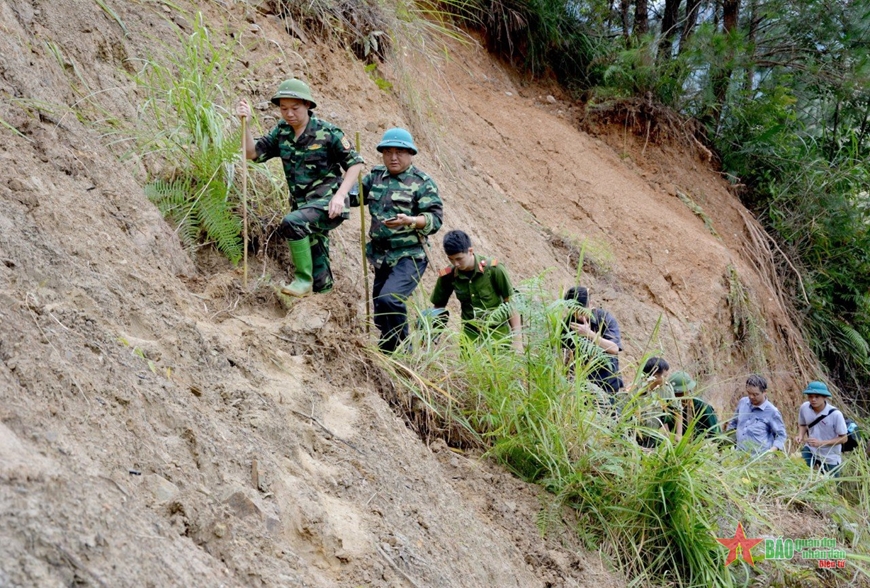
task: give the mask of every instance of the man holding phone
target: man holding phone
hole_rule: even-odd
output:
[[[406,302],[418,284],[428,264],[424,247],[427,241],[426,237],[438,231],[442,225],[443,207],[435,181],[412,164],[413,157],[418,152],[410,132],[401,128],[393,128],[386,131],[377,147],[383,158],[383,165],[376,166],[362,179],[363,204],[368,205],[371,216],[370,240],[366,248],[367,258],[374,267],[374,278],[372,296],[374,303],[374,322],[380,331],[379,348],[386,353],[392,353],[408,335],[407,312]]]
[[[567,352],[572,375],[576,359],[590,363],[590,370],[588,374],[588,380],[602,388],[612,398],[623,385],[619,372],[618,354],[622,351],[620,328],[614,316],[609,312],[600,308],[589,309],[589,290],[582,286],[576,286],[569,289],[563,299],[571,305],[569,318],[568,316],[563,333],[562,346]]]

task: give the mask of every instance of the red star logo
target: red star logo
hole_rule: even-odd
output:
[[[741,555],[746,562],[754,567],[754,563],[751,552],[752,548],[764,540],[760,538],[746,538],[742,524],[743,523],[739,521],[735,534],[733,538],[717,538],[717,541],[729,549],[729,552],[725,563],[726,567],[736,560]]]

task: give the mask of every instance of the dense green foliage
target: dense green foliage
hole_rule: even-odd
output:
[[[242,259],[241,223],[230,197],[233,174],[233,164],[240,142],[238,133],[230,134],[226,116],[218,109],[227,81],[227,66],[232,58],[232,50],[226,47],[219,49],[214,46],[205,27],[199,25],[194,33],[184,40],[182,51],[172,55],[168,64],[150,60],[135,79],[147,92],[149,98],[144,102],[142,118],[149,121],[147,127],[152,133],[141,136],[139,148],[145,152],[158,153],[177,166],[163,177],[156,178],[146,186],[146,194],[176,225],[183,242],[190,247],[197,245],[202,237],[209,239],[234,263]]]
[[[862,570],[859,558],[867,556],[866,543],[858,539],[867,525],[869,480],[864,474],[870,466],[862,451],[849,455],[841,485],[807,467],[799,456],[774,452],[755,457],[734,448],[726,437],[694,440],[688,433],[678,440],[671,435],[644,427],[645,416],[658,409],[635,365],[621,366],[630,389],[618,394],[614,408],[602,392],[588,384],[585,377],[596,367],[597,358],[578,358],[571,379],[561,346],[566,305],[535,283],[523,284],[513,306],[523,315],[525,351],[522,355],[491,341],[473,343],[448,330],[434,343],[430,329],[420,329],[412,336],[414,352],[392,356],[374,355],[411,393],[403,400],[420,433],[441,437],[454,444],[479,447],[523,479],[543,485],[552,497],[538,519],[542,530],[565,523],[564,508],[576,512],[575,530],[590,549],[602,551],[635,586],[688,586],[792,585],[816,572],[797,561],[767,562],[755,568],[723,565],[727,552],[715,538],[732,535],[739,521],[752,536],[784,534],[774,521],[783,519],[783,510],[810,510],[830,521],[830,533],[853,554],[847,571],[837,577],[846,583]],[[643,449],[635,440],[639,432],[660,440],[654,449]],[[752,555],[759,561],[761,548]]]

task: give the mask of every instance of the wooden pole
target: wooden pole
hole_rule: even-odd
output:
[[[366,334],[369,334],[371,321],[371,297],[368,285],[368,268],[366,254],[365,204],[363,189],[363,177],[361,172],[358,179],[360,219],[361,227],[360,232],[361,256],[364,278],[364,285],[366,304],[366,319],[365,326]],[[359,154],[361,151],[360,133],[357,131],[355,136],[356,140],[356,149]]]
[[[247,157],[246,142],[247,128],[246,121],[247,117],[243,116],[241,120],[241,172],[243,219],[243,287],[247,291],[248,283],[248,232],[247,209],[247,183],[246,179],[247,171]]]

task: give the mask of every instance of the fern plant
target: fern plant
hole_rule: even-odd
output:
[[[173,164],[169,171],[164,171],[146,185],[145,194],[176,227],[183,244],[190,248],[204,242],[211,242],[234,264],[242,258],[241,226],[237,194],[234,184],[234,165],[238,159],[239,131],[230,131],[230,116],[218,105],[226,102],[224,88],[228,86],[232,49],[213,40],[199,17],[192,34],[181,40],[181,51],[168,51],[168,63],[149,59],[134,80],[147,94],[139,119],[145,121],[151,132],[137,138],[137,149],[148,159],[158,159]]]

